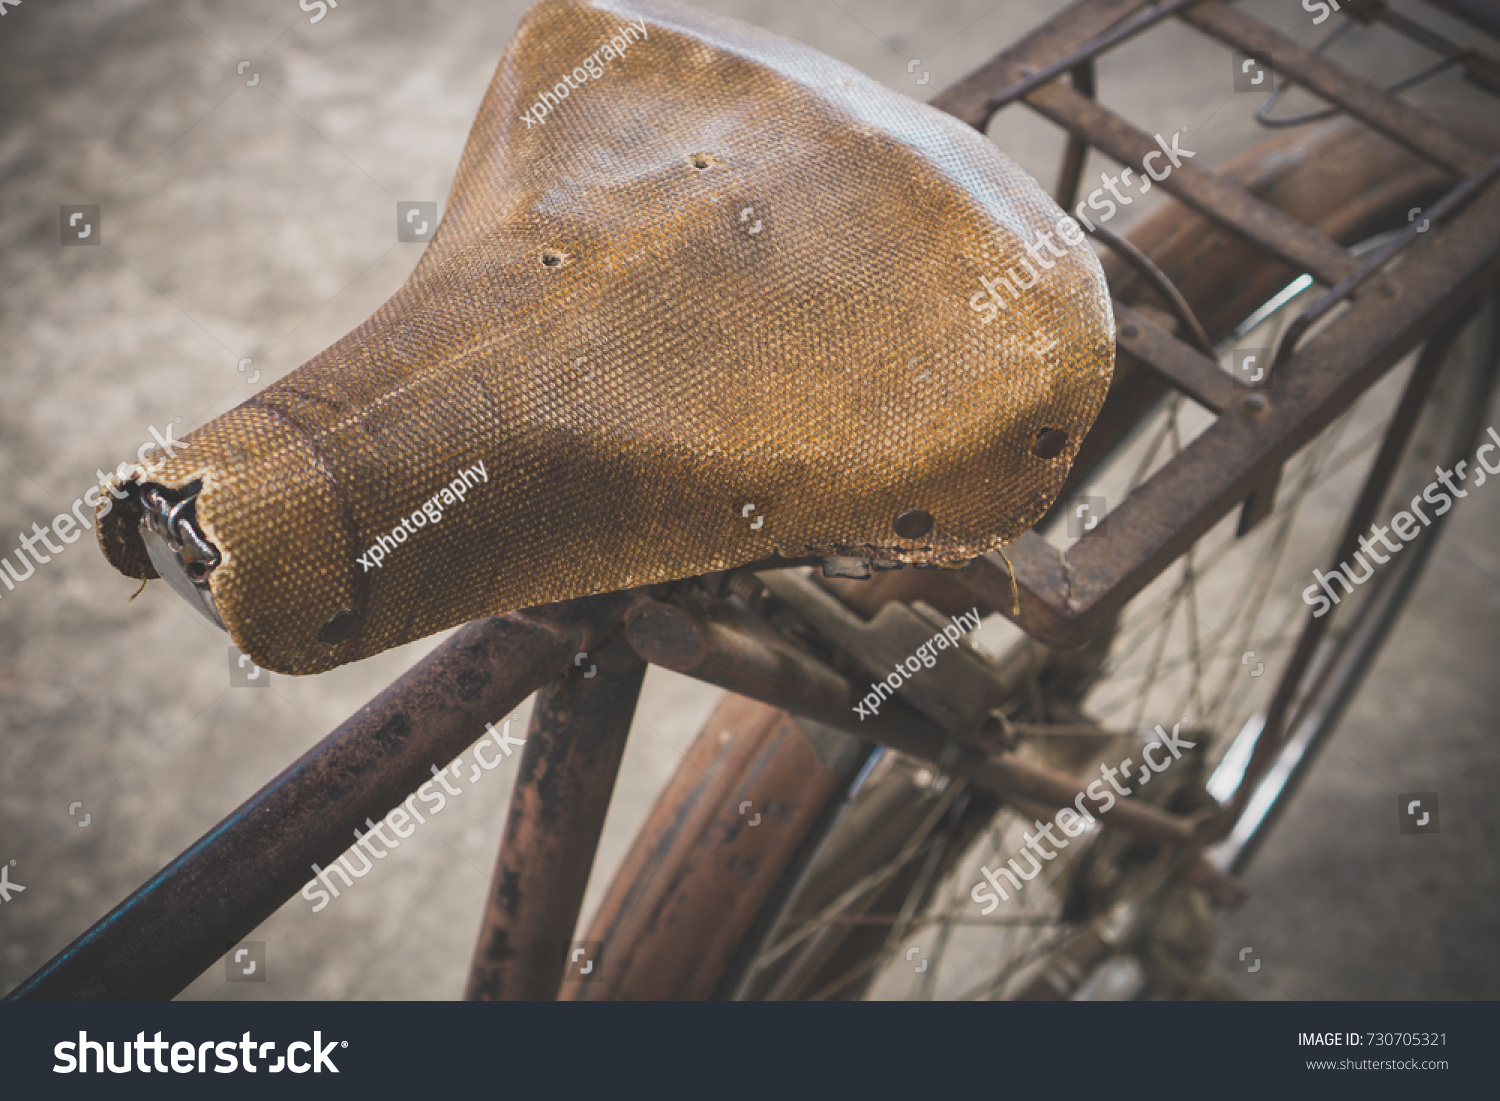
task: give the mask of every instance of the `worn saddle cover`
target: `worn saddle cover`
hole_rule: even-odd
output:
[[[1032,525],[1051,504],[1106,393],[1113,365],[1113,322],[1102,269],[1087,243],[1039,186],[979,133],[809,48],[724,17],[667,2],[543,0],[523,18],[479,110],[440,225],[408,283],[367,322],[290,374],[187,437],[187,448],[126,480],[131,497],[100,520],[100,541],[112,564],[131,577],[155,577],[137,531],[142,480],[175,490],[201,480],[197,522],[222,555],[210,581],[219,613],[238,647],[264,668],[299,675],[328,669],[490,613],[719,570],[772,556],[849,555],[914,563],[957,563],[1001,546]],[[320,642],[323,626],[347,610],[359,617],[348,639]]]

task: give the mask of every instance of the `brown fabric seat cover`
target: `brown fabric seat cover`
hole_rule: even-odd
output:
[[[1003,545],[1033,524],[1050,505],[1109,387],[1114,327],[1102,269],[1087,244],[1063,244],[1060,211],[1036,183],[979,134],[811,49],[714,14],[663,3],[544,0],[525,16],[482,103],[438,231],[408,283],[368,321],[288,376],[197,431],[150,479],[170,489],[202,479],[198,522],[223,555],[211,588],[235,643],[264,668],[294,674],[322,671],[490,613],[702,573],[772,556],[854,555],[912,562],[959,562]],[[102,519],[100,541],[113,564],[131,577],[155,576],[141,546],[133,498]],[[359,558],[435,497],[442,519],[417,526],[371,570]],[[343,608],[359,613],[359,630],[336,646],[318,641],[319,630]],[[933,518],[927,534],[903,539],[893,521],[911,509]],[[480,462],[486,478],[450,504],[441,491]],[[1059,454],[1039,458],[1035,441],[1048,428],[1067,435]]]

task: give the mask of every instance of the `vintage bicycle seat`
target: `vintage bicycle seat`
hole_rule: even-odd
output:
[[[1101,266],[1080,233],[1036,183],[978,133],[806,47],[711,13],[655,2],[544,0],[525,16],[481,105],[440,224],[409,282],[372,317],[324,352],[111,486],[125,497],[101,505],[99,536],[108,560],[133,579],[166,575],[264,668],[292,674],[319,672],[487,614],[718,570],[774,556],[850,556],[911,563],[954,564],[1002,546],[1032,525],[1051,504],[1104,398],[1113,368],[1113,321]]]

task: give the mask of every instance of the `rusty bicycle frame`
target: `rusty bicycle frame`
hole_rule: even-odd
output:
[[[763,591],[755,572],[799,563],[781,559],[706,577],[513,612],[468,624],[309,751],[12,992],[10,998],[167,998],[175,995],[301,888],[313,863],[330,864],[348,847],[352,830],[380,818],[484,733],[486,723],[543,689],[533,712],[466,994],[478,998],[556,998],[646,665],[652,662],[935,763],[1000,796],[1068,804],[1083,795],[1075,780],[1027,762],[974,722],[993,686],[972,675],[967,707],[906,692],[872,721],[851,721],[858,693],[849,677],[733,598]],[[1271,59],[1276,72],[1446,172],[1454,186],[1427,214],[1435,233],[1409,228],[1362,261],[1333,240],[1210,171],[1183,162],[1158,185],[1205,218],[1331,289],[1281,341],[1275,395],[1235,388],[1180,294],[1144,255],[1102,228],[1096,234],[1165,297],[1187,340],[1119,301],[1117,380],[1075,470],[1075,482],[1156,396],[1174,388],[1217,416],[1214,423],[1063,554],[1030,531],[1007,549],[1014,576],[998,554],[977,559],[963,569],[881,574],[886,595],[945,607],[960,598],[1011,618],[1034,640],[1061,649],[1082,644],[1237,505],[1242,535],[1272,511],[1281,465],[1416,345],[1428,342],[1345,530],[1337,562],[1371,521],[1449,340],[1500,267],[1500,159],[1476,148],[1442,122],[1217,0],[1080,0],[937,97],[933,104],[982,131],[1000,108],[1021,101],[1068,132],[1057,198],[1071,208],[1089,148],[1131,165],[1156,146],[1152,137],[1092,99],[1096,57],[1165,19],[1175,18],[1236,50]],[[1331,617],[1308,619],[1237,790],[1219,811],[1188,818],[1125,799],[1103,817],[1116,828],[1182,848],[1190,876],[1223,902],[1237,897],[1237,883],[1202,855],[1203,846],[1227,836],[1294,726],[1300,677],[1323,639]],[[1469,81],[1500,96],[1500,66],[1372,0],[1345,0],[1346,15],[1387,25],[1462,67]],[[849,607],[812,582],[766,573],[764,585],[824,632],[854,631]],[[1500,37],[1500,17],[1478,0],[1427,0],[1451,15]],[[574,674],[575,658],[586,651],[595,675]],[[1346,307],[1305,341],[1309,324]]]

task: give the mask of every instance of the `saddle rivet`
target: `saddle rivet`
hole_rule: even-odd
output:
[[[1043,459],[1052,459],[1060,454],[1067,442],[1067,433],[1054,427],[1048,427],[1040,431],[1036,437],[1031,452],[1036,456]]]
[[[934,522],[933,517],[924,510],[908,510],[898,514],[893,523],[893,527],[897,535],[904,539],[918,539],[928,534],[932,529]]]
[[[334,614],[318,633],[319,641],[330,646],[341,643],[351,637],[359,626],[359,616],[354,610],[344,609]]]

